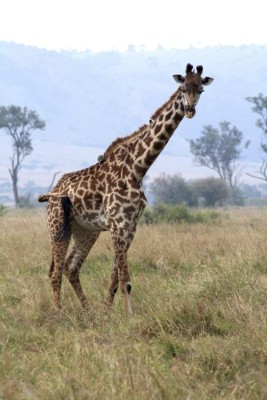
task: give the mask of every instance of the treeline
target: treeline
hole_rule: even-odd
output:
[[[245,196],[241,189],[237,187],[231,188],[222,180],[214,177],[199,179],[187,182],[179,174],[171,175],[162,174],[162,175],[156,178],[149,186],[149,192],[153,199],[153,204],[157,205],[162,204],[173,205],[180,204],[184,204],[190,207],[209,207],[222,206],[226,204],[239,205],[244,205]]]
[[[257,186],[244,183],[231,188],[226,182],[219,178],[210,177],[187,181],[180,174],[170,175],[162,174],[151,182],[145,189],[147,195],[155,207],[163,204],[172,206],[175,205],[185,205],[188,207],[202,207],[211,208],[229,205],[241,206],[246,205],[267,205],[266,187],[266,183]]]

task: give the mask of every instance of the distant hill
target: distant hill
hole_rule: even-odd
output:
[[[163,154],[160,168],[154,170],[154,175],[164,169],[166,173],[176,171],[186,175],[185,165],[193,162],[186,139],[195,138],[199,136],[203,126],[210,124],[217,127],[219,122],[224,120],[229,121],[245,134],[246,139],[252,139],[252,144],[246,155],[246,163],[258,163],[261,156],[259,152],[260,130],[255,126],[256,116],[251,110],[251,104],[244,99],[248,96],[257,96],[260,92],[267,95],[267,46],[215,47],[165,50],[161,48],[152,52],[136,51],[132,47],[126,52],[100,52],[48,51],[28,46],[0,42],[0,105],[16,104],[36,110],[47,125],[45,132],[33,133],[33,142],[34,152],[25,161],[25,168],[21,174],[21,185],[32,179],[38,185],[48,186],[54,172],[73,170],[94,163],[98,154],[102,152],[116,137],[127,135],[149,120],[150,115],[169,98],[176,89],[177,85],[171,76],[175,73],[183,73],[188,62],[194,65],[202,64],[204,68],[203,76],[210,76],[215,79],[212,85],[208,87],[199,102],[195,119],[183,121]],[[9,178],[7,170],[9,162],[10,144],[4,132],[0,132],[0,142],[2,150],[0,161],[0,178],[5,185]]]

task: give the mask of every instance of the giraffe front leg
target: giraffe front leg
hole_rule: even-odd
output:
[[[118,269],[116,261],[114,258],[112,268],[112,272],[109,285],[108,288],[108,297],[107,302],[110,306],[113,304],[115,296],[119,286]]]
[[[112,234],[112,238],[115,251],[115,263],[117,270],[117,277],[118,283],[117,287],[119,286],[121,290],[125,303],[126,312],[129,317],[132,315],[131,298],[131,287],[130,276],[128,268],[127,257],[127,253],[129,245],[128,238],[128,233],[124,232],[121,232],[120,235],[116,234]],[[116,287],[113,286],[113,291],[114,289],[113,299],[116,291]],[[115,284],[115,278],[112,283]]]
[[[115,252],[115,256],[112,267],[112,272],[110,281],[108,289],[108,305],[112,305],[116,294],[118,289],[120,285],[119,272],[120,265],[123,265],[123,263],[118,263],[116,255],[116,247],[115,242],[114,244]],[[127,252],[130,246],[135,234],[136,230],[136,223],[134,223],[130,231],[128,230],[124,232],[125,233],[119,236],[121,237],[125,236],[125,241],[123,245],[124,247],[126,244],[126,249],[124,253],[126,254],[126,269],[127,271],[126,276],[128,276],[128,283],[126,278],[123,279],[126,283],[126,290],[129,301],[129,308],[127,300],[126,309],[130,308],[130,311],[126,313],[130,314],[132,313],[131,308],[130,296],[131,290],[130,276],[129,275],[127,261]],[[116,243],[117,241],[116,236],[114,233],[114,239]]]

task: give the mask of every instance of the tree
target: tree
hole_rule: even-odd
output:
[[[20,198],[18,192],[18,177],[24,158],[32,152],[33,148],[31,138],[31,131],[45,128],[45,122],[41,120],[39,116],[35,111],[26,109],[27,107],[22,108],[18,106],[11,105],[7,107],[3,106],[0,107],[0,129],[4,129],[9,136],[11,137],[12,141],[13,153],[11,157],[11,167],[8,169],[11,177],[15,202],[16,206],[20,204]]]
[[[149,186],[149,190],[153,197],[155,204],[177,204],[186,203],[191,205],[192,200],[191,191],[183,178],[177,174],[172,176],[170,175],[163,174],[155,179]]]
[[[228,198],[229,197],[228,188],[223,180],[213,177],[209,177],[205,178],[196,180],[191,183],[191,189],[194,196],[198,205],[202,204],[207,207],[212,207],[216,205],[223,205]]]
[[[256,121],[256,126],[260,128],[262,132],[263,136],[267,137],[267,97],[264,97],[262,93],[258,93],[260,94],[256,97],[247,97],[246,100],[253,104],[252,109],[253,112],[259,115],[259,117]],[[247,174],[255,178],[267,181],[267,161],[263,159],[260,169],[259,174],[260,172],[261,177],[250,174]],[[267,153],[267,143],[266,143],[261,142],[261,147],[264,153]]]
[[[205,126],[201,133],[201,137],[195,140],[189,140],[191,153],[195,156],[195,159],[200,165],[205,166],[217,172],[221,180],[222,180],[227,184],[230,189],[234,189],[237,184],[237,166],[236,162],[240,159],[241,153],[243,149],[248,147],[251,141],[247,141],[243,145],[243,134],[235,127],[230,127],[230,122],[224,121],[219,123],[220,130],[212,127],[211,125]]]

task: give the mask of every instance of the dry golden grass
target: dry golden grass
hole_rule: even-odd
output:
[[[109,234],[103,234],[88,257],[81,273],[84,287],[93,309],[88,317],[84,315],[73,291],[66,280],[63,281],[62,302],[65,308],[60,314],[56,313],[51,303],[51,291],[48,276],[50,253],[44,210],[24,211],[9,211],[0,221],[0,399],[102,399],[267,399],[267,245],[267,209],[237,209],[222,211],[221,221],[213,224],[140,226],[129,253],[133,290],[132,298],[134,315],[131,319],[126,319],[120,293],[118,294],[112,312],[107,312],[104,305],[112,257],[112,250]]]

